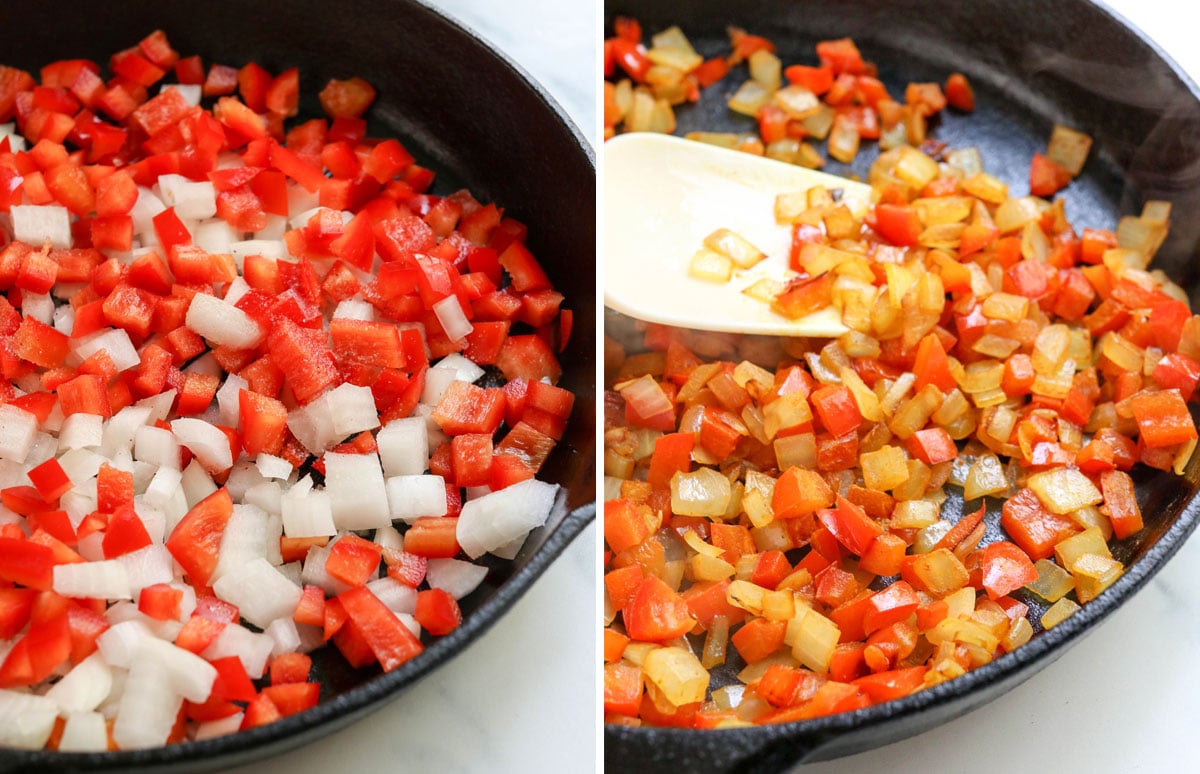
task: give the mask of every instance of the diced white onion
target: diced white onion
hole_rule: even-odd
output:
[[[454,370],[457,380],[472,383],[484,375],[484,369],[466,357],[458,353],[452,353],[442,358],[433,368]]]
[[[257,346],[262,340],[264,333],[260,325],[242,310],[214,296],[197,292],[189,305],[185,320],[187,326],[214,345],[245,349]]]
[[[267,661],[274,646],[274,640],[265,634],[253,632],[237,624],[228,624],[212,644],[201,654],[204,659],[211,660],[237,655],[248,675],[253,679],[258,679],[264,674]]]
[[[459,544],[467,555],[473,559],[489,551],[502,547],[545,523],[555,502],[559,487],[532,478],[468,502],[463,505],[456,532]]]
[[[32,449],[37,431],[38,420],[34,415],[11,404],[0,405],[0,459],[7,460],[17,463],[23,463]]]
[[[95,709],[107,698],[112,686],[112,670],[105,662],[101,654],[96,652],[81,661],[75,666],[46,692],[46,697],[53,700],[64,713],[76,713],[89,712]]]
[[[14,240],[38,246],[49,240],[54,248],[69,248],[73,245],[70,224],[70,214],[66,207],[58,205],[15,205],[10,209],[12,221]]]
[[[218,552],[218,562],[212,576],[213,581],[221,579],[228,574],[238,574],[256,560],[265,558],[272,536],[277,543],[279,535],[271,535],[270,523],[265,512],[256,506],[247,504],[236,504],[222,534]],[[243,609],[243,616],[249,618]]]
[[[446,516],[448,506],[444,478],[436,475],[405,475],[392,477],[386,480],[387,501],[392,519],[399,519],[411,524],[418,518],[424,516]]]
[[[100,447],[102,441],[103,423],[103,418],[98,415],[77,413],[65,418],[58,435],[58,446],[59,452],[79,449]]]
[[[396,613],[414,613],[416,608],[417,590],[401,583],[389,577],[383,577],[368,582],[366,587],[391,610]]]
[[[487,568],[470,562],[449,558],[427,560],[426,580],[432,588],[442,589],[457,599],[461,599],[476,589],[487,575]]]
[[[71,363],[76,365],[87,359],[97,352],[103,351],[107,354],[118,371],[123,371],[137,367],[140,363],[140,357],[127,332],[118,328],[106,328],[71,341]]]
[[[384,480],[378,454],[347,454],[327,453],[324,458],[326,469],[326,491],[329,495],[334,523],[340,530],[354,530],[371,529],[389,524],[391,520]]]
[[[376,441],[385,474],[389,477],[403,475],[417,475],[422,473],[428,468],[429,458],[429,450],[428,435],[425,421],[419,417],[407,417],[391,421],[380,429],[376,437]]]
[[[102,599],[128,599],[132,598],[129,580],[124,566],[118,561],[114,559],[105,561],[62,564],[53,566],[53,588],[56,593],[68,597]]]
[[[55,702],[45,697],[6,689],[0,689],[0,746],[28,750],[39,750],[44,747],[53,729],[58,712],[58,708]]]
[[[178,472],[181,460],[180,445],[173,433],[157,426],[145,425],[136,428],[134,444],[134,454],[136,459],[159,467],[159,469],[172,469]]]
[[[452,294],[433,304],[432,308],[448,338],[452,341],[459,341],[473,331],[473,325],[467,318],[456,295]]]
[[[293,614],[302,594],[301,589],[292,583],[262,557],[258,557],[239,566],[223,575],[213,586],[214,593],[220,598],[237,606],[242,618],[263,629],[275,619]]]
[[[298,490],[294,487],[281,495],[280,502],[284,533],[291,538],[333,536],[337,532],[332,513],[331,503],[328,493],[324,490],[309,491]]]
[[[187,447],[206,470],[216,472],[227,470],[233,465],[232,452],[228,438],[223,432],[213,425],[200,419],[185,417],[171,421],[171,428],[181,444]]]
[[[62,734],[57,749],[63,752],[106,752],[108,748],[107,726],[104,716],[98,712],[75,712],[67,714]]]

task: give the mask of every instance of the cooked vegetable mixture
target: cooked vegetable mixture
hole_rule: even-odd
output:
[[[926,138],[924,119],[949,105],[969,111],[975,98],[965,78],[908,86],[903,104],[892,99],[848,39],[818,44],[819,65],[780,66],[769,41],[732,30],[732,56],[703,62],[678,30],[663,32],[646,51],[634,21],[621,19],[606,49],[625,78],[606,87],[608,126],[670,131],[670,108],[748,58],[751,76],[729,107],[758,116],[762,135],[727,143],[772,156],[828,129],[830,155],[848,161],[862,139],[878,138],[882,152],[869,171],[874,203],[866,213],[851,212],[831,189],[781,196],[774,215],[792,229],[791,280],[763,299],[788,318],[834,307],[849,331],[835,339],[764,339],[637,324],[637,335],[606,339],[604,701],[607,722],[711,728],[792,721],[856,709],[912,694],[988,663],[1065,619],[1116,581],[1124,570],[1110,546],[1144,528],[1131,471],[1137,464],[1180,474],[1193,454],[1198,436],[1188,405],[1200,380],[1200,316],[1191,315],[1183,290],[1147,266],[1166,236],[1170,205],[1155,201],[1111,230],[1073,227],[1060,200],[1046,201],[1081,171],[1091,142],[1086,134],[1056,126],[1047,151],[1032,159],[1029,196],[986,173],[976,149],[948,149]],[[704,245],[736,269],[762,257],[732,232],[716,232]],[[737,670],[738,682],[714,686],[710,671],[724,664]]]
[[[319,94],[326,116],[286,126],[299,104],[299,74],[294,68],[275,75],[252,63],[238,69],[177,55],[161,30],[109,59],[107,80],[91,60],[57,61],[32,74],[0,66],[0,123],[0,161],[0,568],[0,746],[85,751],[142,748],[236,732],[311,708],[321,697],[307,652],[330,640],[352,666],[397,669],[461,623],[459,602],[485,579],[484,553],[511,559],[555,504],[557,487],[534,478],[565,429],[574,395],[555,385],[572,317],[525,242],[525,226],[463,190],[442,197],[428,192],[434,177],[395,139],[370,139],[363,116],[376,93],[363,79],[331,80]]]

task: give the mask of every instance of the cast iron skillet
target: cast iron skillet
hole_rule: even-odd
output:
[[[1175,205],[1170,238],[1154,263],[1190,292],[1194,306],[1200,295],[1197,258],[1200,224],[1194,217],[1200,196],[1200,91],[1154,44],[1103,7],[1078,0],[1048,4],[1030,0],[927,0],[815,2],[748,0],[733,4],[718,0],[615,0],[606,7],[606,35],[618,13],[639,18],[647,35],[677,23],[705,56],[729,53],[725,27],[732,24],[775,41],[784,63],[816,63],[813,45],[817,40],[851,36],[869,60],[875,61],[892,94],[901,94],[909,81],[939,81],[955,70],[966,73],[977,91],[977,109],[971,116],[947,113],[933,129],[933,136],[955,147],[978,146],[986,169],[1004,179],[1015,193],[1027,192],[1029,163],[1034,151],[1043,151],[1053,123],[1061,122],[1092,134],[1096,141],[1083,174],[1065,193],[1070,220],[1078,226],[1112,227],[1120,214],[1138,213],[1146,199],[1168,199]],[[605,729],[605,760],[611,771],[776,771],[796,762],[823,760],[859,752],[917,734],[991,701],[1050,663],[1145,584],[1196,527],[1200,470],[1193,463],[1184,478],[1144,470],[1134,477],[1147,528],[1113,548],[1115,558],[1127,563],[1127,572],[1116,584],[1065,622],[1020,649],[958,679],[897,701],[846,714],[786,725],[717,731],[610,726]],[[677,110],[679,130],[753,131],[753,121],[728,112],[724,100],[747,76],[741,67],[693,106]],[[849,169],[833,161],[827,171],[864,176],[877,150],[860,153]],[[991,508],[987,542],[998,539],[998,508]],[[741,664],[718,673],[715,685],[729,682]],[[1045,606],[1025,597],[1037,621]],[[943,513],[959,512],[952,502]]]
[[[396,136],[439,173],[436,191],[446,193],[466,185],[484,201],[495,201],[529,226],[529,244],[575,312],[575,330],[564,354],[562,384],[576,394],[575,414],[565,436],[541,475],[564,486],[566,497],[546,526],[534,532],[514,562],[495,562],[482,588],[463,601],[464,623],[455,632],[432,643],[421,657],[388,674],[349,668],[332,647],[314,653],[316,675],[323,685],[318,707],[270,725],[218,739],[135,752],[92,754],[0,751],[0,771],[170,769],[174,771],[225,768],[282,751],[337,730],[396,697],[398,692],[465,648],[498,620],[595,515],[594,436],[595,392],[595,193],[594,154],[586,141],[546,91],[482,39],[437,12],[411,0],[361,0],[351,3],[263,0],[252,3],[204,2],[113,3],[102,6],[77,0],[10,2],[0,10],[4,29],[21,33],[7,35],[0,61],[34,71],[55,59],[87,57],[101,62],[158,27],[164,29],[178,51],[236,67],[254,59],[274,73],[294,65],[301,70],[302,115],[321,115],[314,96],[330,78],[364,77],[378,89],[378,98],[368,115],[375,136]]]

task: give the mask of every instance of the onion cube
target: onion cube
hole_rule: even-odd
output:
[[[16,205],[11,208],[11,213],[14,239],[32,245],[41,245],[49,239],[52,246],[58,248],[71,248],[72,238],[69,212],[65,207],[57,205]]]
[[[105,752],[108,748],[106,719],[100,712],[74,712],[67,715],[58,746],[58,750],[65,752]]]
[[[295,538],[333,536],[337,531],[333,517],[330,496],[325,490],[308,491],[294,487],[280,496],[280,508],[282,515],[283,531],[289,537]]]
[[[434,406],[439,402],[451,383],[457,380],[457,373],[451,369],[443,369],[431,368],[426,371],[426,381],[420,402],[427,405]]]
[[[427,560],[426,579],[431,588],[442,589],[457,599],[461,599],[476,589],[487,575],[487,567],[461,560],[449,558]]]
[[[390,524],[391,520],[384,480],[378,454],[347,454],[327,453],[324,458],[326,469],[326,491],[329,495],[334,522],[339,530],[354,530],[371,529]]]
[[[218,562],[212,576],[214,580],[222,578],[227,574],[236,573],[253,561],[265,557],[272,538],[278,543],[279,535],[272,536],[268,516],[263,510],[253,505],[243,504],[236,504],[222,534],[218,552]]]
[[[124,330],[116,328],[105,328],[72,341],[70,364],[75,365],[86,360],[99,351],[103,351],[109,356],[118,372],[137,367],[140,363],[140,357],[130,338]]]
[[[240,730],[244,717],[244,712],[238,712],[228,717],[201,723],[196,727],[195,740],[201,741],[235,733]]]
[[[165,210],[167,206],[148,188],[138,187],[138,196],[129,214],[133,220],[133,227],[135,234],[142,236],[143,245],[148,246],[152,242],[154,246],[158,244],[157,236],[153,226],[153,218]]]
[[[247,349],[257,346],[262,340],[264,333],[258,323],[237,307],[213,296],[197,292],[189,305],[185,320],[187,326],[212,344],[240,349]]]
[[[154,508],[165,511],[171,504],[174,493],[179,489],[182,479],[182,473],[176,468],[164,466],[157,470],[143,496],[147,505]]]
[[[432,308],[447,337],[452,341],[459,341],[472,332],[473,324],[468,320],[456,295],[451,294],[433,304]]]
[[[404,475],[419,475],[427,470],[429,462],[429,451],[428,436],[425,419],[418,417],[408,417],[391,421],[378,432],[376,441],[385,474],[390,477]]]
[[[293,470],[292,464],[285,459],[261,451],[256,457],[255,464],[261,476],[265,479],[271,479],[286,480],[291,474]]]
[[[116,559],[102,561],[62,564],[53,566],[53,590],[63,596],[81,598],[108,599],[132,599],[132,594],[126,568]]]
[[[330,415],[333,430],[339,440],[361,432],[379,427],[379,419],[373,395],[369,387],[343,383],[320,398]]]
[[[237,655],[248,675],[254,680],[263,676],[268,659],[274,646],[274,639],[264,634],[253,632],[240,625],[231,623],[226,626],[211,645],[200,654],[207,661]]]
[[[440,475],[407,475],[388,478],[386,482],[387,500],[392,520],[399,519],[411,524],[418,518],[425,516],[445,516],[448,508],[445,481]]]
[[[295,623],[290,614],[276,619],[264,628],[264,633],[274,641],[274,646],[271,653],[272,657],[287,653],[292,653],[298,650],[301,644],[301,640]]]
[[[467,502],[463,506],[456,530],[458,541],[464,552],[473,560],[485,553],[502,547],[545,523],[555,502],[559,486],[532,479],[528,479],[498,491]]]
[[[264,558],[260,556],[235,568],[221,577],[213,586],[214,593],[220,598],[237,606],[242,617],[256,626],[264,628],[275,619],[293,615],[302,595],[301,589],[286,578]]]
[[[30,317],[47,325],[53,322],[55,307],[54,299],[48,294],[27,292],[22,294],[21,309],[25,317]]]
[[[248,382],[242,377],[236,374],[229,374],[222,385],[218,390],[215,397],[219,408],[219,415],[221,423],[230,427],[238,427],[240,420],[240,391],[250,388]]]
[[[21,463],[25,461],[34,444],[38,422],[34,415],[10,404],[0,405],[0,459]]]
[[[100,653],[94,653],[81,661],[48,690],[45,695],[56,703],[62,712],[69,713],[89,712],[97,708],[108,696],[113,684],[112,672]]]
[[[180,444],[172,432],[156,426],[144,425],[137,428],[135,433],[134,448],[135,459],[158,466],[160,470],[174,469],[177,474],[180,462]]]
[[[144,639],[152,638],[153,634],[143,621],[135,619],[113,622],[97,639],[97,646],[106,663],[113,667],[122,668],[129,668]],[[109,609],[110,615],[116,606]]]
[[[227,251],[233,255],[237,267],[241,270],[245,256],[258,255],[269,258],[284,259],[287,254],[285,244],[279,240],[254,239],[235,241],[230,244]]]
[[[355,299],[348,299],[340,302],[335,309],[332,316],[333,319],[344,319],[366,321],[371,321],[375,320],[374,307],[368,302]]]
[[[193,244],[209,253],[216,254],[231,254],[231,245],[240,238],[240,233],[223,220],[217,219],[197,224],[192,230]]]
[[[172,431],[183,445],[187,447],[206,470],[213,472],[220,472],[232,467],[233,461],[229,438],[215,426],[203,420],[185,417],[173,420],[170,424]]]
[[[366,584],[367,588],[389,608],[396,613],[414,613],[416,608],[417,589],[402,584],[390,577],[374,579]]]
[[[147,407],[128,406],[122,409],[105,423],[101,452],[110,459],[115,457],[120,450],[131,450],[134,445],[138,428],[147,425],[150,420],[151,410]]]
[[[170,583],[174,578],[174,559],[165,546],[160,543],[156,543],[117,557],[114,561],[118,562],[124,567],[128,580],[132,599],[136,598],[144,588],[160,583]]]
[[[0,689],[0,747],[6,747],[30,750],[41,750],[48,740],[53,729],[58,712],[58,707],[54,701],[43,696],[4,689]]]
[[[102,442],[103,418],[98,415],[77,413],[65,418],[59,432],[58,447],[59,452],[79,449],[99,447]]]
[[[157,183],[161,199],[166,206],[173,207],[180,218],[199,220],[211,218],[217,214],[215,186],[209,181],[195,182],[177,174],[163,174],[158,177]]]
[[[473,383],[485,374],[484,369],[466,357],[458,353],[452,353],[442,358],[433,368],[444,369],[449,369],[455,372],[457,380]]]
[[[182,476],[182,488],[187,500],[187,505],[189,509],[218,489],[212,479],[197,460],[193,459],[185,469]]]
[[[113,739],[121,749],[138,749],[161,746],[167,741],[184,698],[172,689],[166,667],[158,658],[138,656],[131,666],[124,686],[112,732]]]
[[[150,415],[146,423],[152,423],[166,420],[174,404],[177,391],[173,389],[168,389],[161,393],[138,400],[134,405],[140,408],[146,408],[150,410]]]

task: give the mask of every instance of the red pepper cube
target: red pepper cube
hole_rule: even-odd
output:
[[[428,559],[433,558],[452,558],[457,555],[460,549],[457,540],[457,518],[449,517],[423,517],[417,519],[404,535],[405,547],[406,552]]]
[[[451,461],[453,473],[453,479],[457,485],[465,487],[474,486],[483,486],[489,484],[493,450],[492,437],[490,433],[469,433],[455,436],[451,440]]]
[[[69,341],[66,335],[47,325],[31,317],[24,317],[17,329],[13,334],[12,345],[17,356],[43,368],[54,368],[62,365],[70,351]]]
[[[361,586],[378,576],[378,569],[382,554],[382,549],[379,545],[350,534],[342,537],[334,543],[326,561],[325,570],[334,578],[351,586]]]
[[[178,621],[180,617],[183,591],[164,583],[157,583],[142,589],[138,601],[138,608],[140,612],[156,620],[167,621]]]
[[[1176,388],[1155,392],[1142,392],[1130,398],[1130,409],[1138,425],[1141,441],[1149,448],[1160,448],[1186,442],[1197,438],[1197,430],[1186,403]]]
[[[395,614],[389,609],[367,587],[358,587],[342,593],[337,597],[345,611],[349,622],[367,644],[384,671],[391,671],[424,651],[421,642]]]
[[[27,474],[41,496],[48,502],[56,500],[72,488],[72,483],[67,475],[57,460],[52,458],[30,470]]]
[[[502,390],[493,388],[485,389],[466,382],[456,380],[451,383],[432,413],[432,418],[447,434],[456,435],[471,433],[493,434],[498,428],[503,417],[506,404]]]
[[[442,589],[435,588],[418,592],[414,616],[424,629],[433,635],[440,636],[450,633],[461,623],[461,612],[455,598]]]

